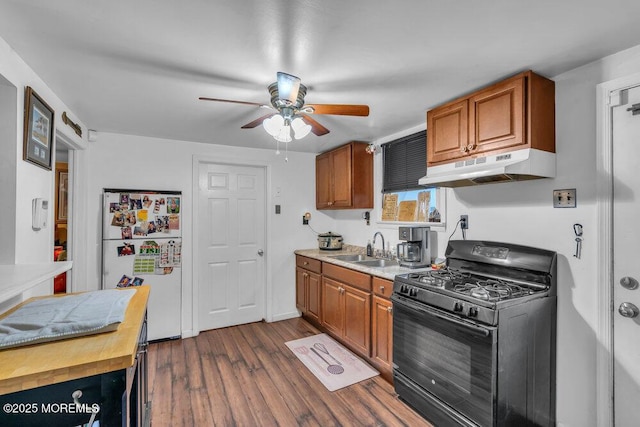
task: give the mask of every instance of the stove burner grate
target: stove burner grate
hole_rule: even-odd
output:
[[[409,273],[408,278],[427,285],[438,287],[444,287],[449,284],[458,283],[470,278],[471,274],[445,268],[440,270],[434,270],[426,272],[414,273]]]
[[[486,301],[496,301],[524,296],[528,295],[532,292],[529,289],[522,287],[516,284],[496,279],[487,279],[485,280],[479,280],[474,283],[468,282],[458,284],[454,286],[454,291],[463,294]]]

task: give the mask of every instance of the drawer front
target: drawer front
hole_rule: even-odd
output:
[[[323,274],[334,279],[346,284],[348,284],[368,292],[371,292],[371,276],[367,274],[345,268],[329,263],[323,263]]]
[[[320,274],[322,271],[322,265],[321,261],[311,258],[303,256],[296,255],[296,265],[301,268]]]
[[[376,295],[386,298],[390,298],[393,290],[393,282],[389,280],[384,279],[377,277],[373,277],[372,285],[373,291]]]

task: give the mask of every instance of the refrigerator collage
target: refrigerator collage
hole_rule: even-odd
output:
[[[124,288],[134,286],[149,285],[151,289],[148,304],[148,341],[181,338],[181,298],[182,294],[181,253],[182,248],[181,229],[181,192],[122,189],[103,189],[102,269],[102,289]]]

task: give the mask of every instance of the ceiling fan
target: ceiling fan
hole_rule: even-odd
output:
[[[300,78],[283,72],[277,72],[277,81],[267,87],[271,96],[271,105],[262,104],[253,102],[203,97],[198,98],[201,100],[252,105],[275,110],[244,125],[242,129],[254,128],[262,124],[266,131],[278,141],[283,142],[291,142],[291,129],[296,139],[300,139],[307,135],[310,131],[319,136],[329,133],[328,129],[308,115],[315,114],[365,116],[369,116],[369,107],[365,105],[331,104],[305,104],[304,100],[307,90],[306,86],[302,84]]]

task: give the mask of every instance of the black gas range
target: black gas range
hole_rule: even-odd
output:
[[[396,390],[401,398],[412,405],[438,426],[553,425],[555,418],[555,375],[556,253],[547,250],[499,242],[460,240],[449,242],[446,253],[446,267],[440,270],[413,272],[396,276],[392,298],[394,309],[394,377]]]
[[[529,283],[523,283],[516,280],[487,276],[447,266],[443,269],[397,275],[394,282],[394,292],[419,302],[458,314],[463,317],[491,325],[497,324],[497,315],[499,309],[515,304],[520,304],[532,299],[543,297],[549,295],[550,291],[548,286]]]

